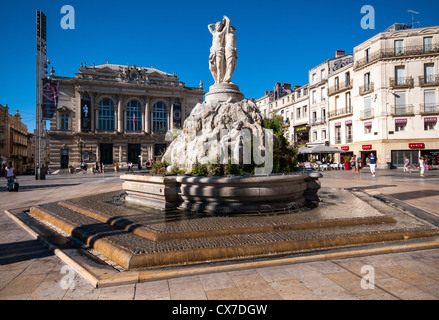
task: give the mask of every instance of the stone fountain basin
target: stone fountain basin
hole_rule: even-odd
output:
[[[311,173],[309,174],[278,174],[259,176],[252,175],[244,176],[237,176],[205,177],[181,175],[171,176],[159,176],[143,174],[125,174],[120,177],[124,180],[122,188],[126,191],[126,202],[163,210],[179,208],[191,211],[221,213],[225,214],[234,213],[266,212],[282,210],[288,210],[305,205],[309,201],[318,201],[317,192],[320,188],[319,173]]]

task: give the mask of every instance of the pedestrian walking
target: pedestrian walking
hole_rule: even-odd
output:
[[[357,173],[360,173],[361,161],[361,156],[358,156],[356,160],[356,168],[355,166]]]
[[[425,161],[423,156],[421,156],[419,160],[420,174],[421,177],[424,177],[425,167]]]
[[[372,177],[375,177],[375,172],[377,160],[377,158],[372,152],[368,158],[368,162],[370,167],[371,174],[372,172]]]
[[[99,163],[97,160],[95,164],[96,168],[96,172],[100,173],[100,168]]]
[[[350,165],[352,169],[352,172],[355,173],[356,173],[356,159],[358,157],[354,154],[351,159],[351,161]]]
[[[14,182],[16,178],[15,172],[15,168],[12,166],[12,162],[8,162],[8,163],[5,169],[5,177],[7,180],[7,190],[11,190]]]
[[[405,157],[403,170],[404,174],[407,170],[408,171],[411,173],[412,173],[411,169],[410,162],[409,158],[406,155]]]

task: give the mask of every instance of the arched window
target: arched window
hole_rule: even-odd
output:
[[[161,102],[157,102],[159,103],[154,104],[152,120],[152,131],[157,134],[165,134],[167,131],[167,113],[166,108],[167,108],[165,104]]]
[[[142,116],[141,105],[138,101],[134,100],[133,100],[128,103],[127,107],[126,118],[126,130],[129,131],[137,131],[142,130]]]
[[[112,100],[110,99],[104,99],[99,102],[99,108],[98,115],[99,121],[98,126],[99,130],[104,130],[113,131],[115,128],[115,123],[114,104]]]

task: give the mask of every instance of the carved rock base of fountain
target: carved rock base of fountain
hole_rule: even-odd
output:
[[[127,174],[120,177],[124,180],[123,187],[127,194],[125,200],[130,203],[164,210],[178,208],[190,211],[222,213],[233,213],[267,212],[283,210],[288,210],[292,207],[302,206],[311,201],[318,201],[317,191],[321,188],[318,179],[322,175],[318,173],[313,174],[294,174],[259,176],[235,176],[213,177],[178,176],[152,176],[136,174]]]

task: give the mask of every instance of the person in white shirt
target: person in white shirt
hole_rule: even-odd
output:
[[[5,177],[7,180],[7,189],[9,190],[12,186],[16,177],[15,173],[15,169],[12,165],[12,162],[9,162],[5,170]]]
[[[420,174],[421,177],[424,177],[425,165],[424,159],[422,155],[419,160]]]

